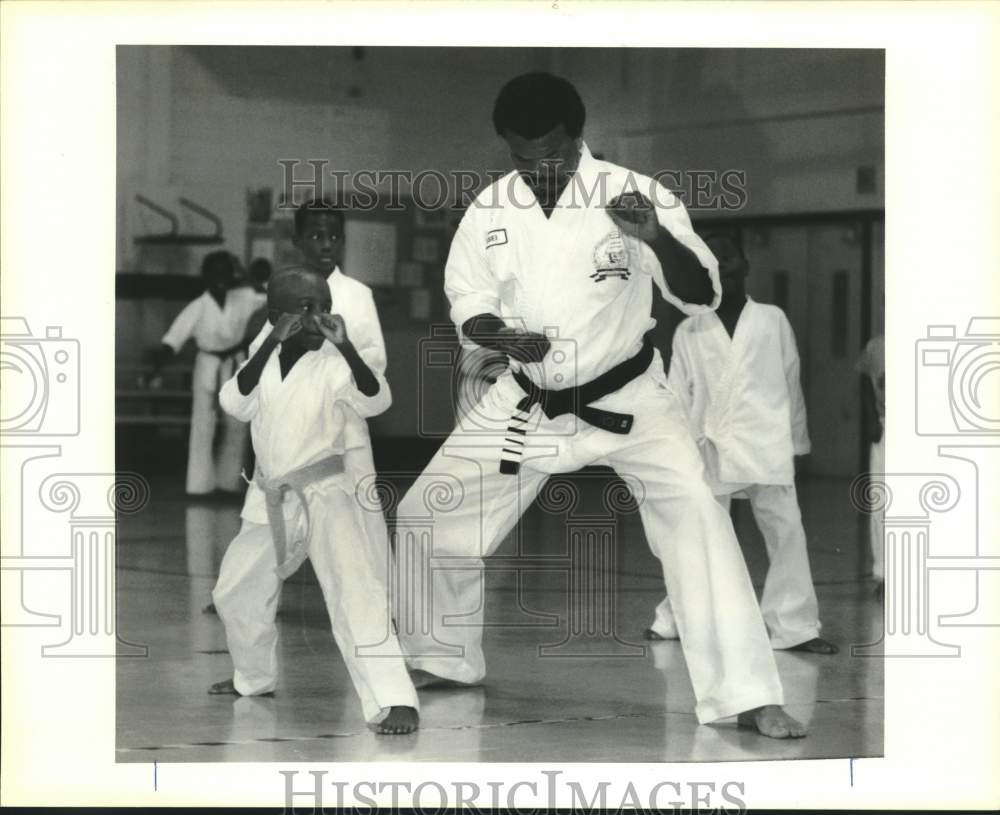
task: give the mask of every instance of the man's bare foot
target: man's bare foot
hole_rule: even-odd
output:
[[[644,638],[648,641],[666,641],[679,639],[675,636],[669,637],[660,634],[651,628],[647,628],[644,632]]]
[[[411,733],[417,730],[419,726],[419,717],[417,712],[414,708],[406,706],[393,706],[386,717],[376,727],[376,733],[380,735],[403,735]]]
[[[819,654],[830,655],[838,653],[839,649],[836,645],[822,638],[817,637],[786,649],[790,651],[801,651]]]
[[[207,692],[211,695],[227,695],[244,696],[235,687],[232,679],[228,679],[212,684]],[[273,691],[256,695],[262,697],[274,697]]]
[[[410,669],[409,671],[411,680],[415,688],[420,689],[428,688],[433,689],[442,688],[466,688],[477,687],[482,683],[476,682],[463,682],[438,676],[430,672],[419,669]]]
[[[739,713],[737,723],[739,727],[754,729],[764,736],[779,739],[804,737],[807,732],[807,727],[787,714],[779,705],[767,705]]]

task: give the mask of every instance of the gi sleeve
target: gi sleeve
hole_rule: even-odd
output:
[[[370,418],[385,412],[392,404],[391,390],[387,381],[382,373],[374,371],[380,390],[373,396],[366,396],[360,392],[354,384],[353,379],[349,380],[347,386],[343,388],[340,394],[340,400],[344,402],[356,412],[361,418]]]
[[[348,333],[359,355],[377,376],[384,374],[387,365],[387,361],[384,338],[373,295],[369,289],[361,306],[362,316],[357,327],[347,326]]]
[[[450,317],[458,329],[473,316],[484,313],[499,315],[500,307],[499,286],[487,263],[485,237],[478,228],[474,207],[469,208],[461,222],[451,245],[445,269],[445,293],[451,305]]]
[[[793,330],[785,315],[781,311],[779,325],[782,359],[787,387],[790,412],[793,447],[795,455],[807,455],[811,449],[811,442],[808,434],[805,402],[800,379],[800,362]]]
[[[643,242],[641,249],[643,270],[650,274],[666,300],[688,316],[716,310],[721,300],[721,289],[718,271],[718,262],[702,239],[695,233],[685,207],[675,194],[659,183],[653,181],[653,187],[650,191],[659,222],[679,242],[693,252],[701,264],[708,272],[713,287],[713,299],[711,304],[694,304],[683,301],[670,290],[658,259],[652,249]]]
[[[222,387],[219,395],[220,405],[225,412],[241,422],[250,422],[255,418],[259,409],[259,399],[260,383],[247,395],[243,395],[240,391],[237,380],[238,370],[237,374],[230,378]],[[248,363],[244,363],[240,370]]]
[[[197,324],[201,318],[203,309],[203,299],[199,297],[191,302],[179,313],[162,339],[162,343],[171,347],[176,354],[192,336]]]
[[[678,398],[683,408],[685,417],[689,422],[692,413],[693,393],[693,381],[691,375],[691,368],[688,353],[687,332],[681,330],[680,326],[675,331],[672,342],[672,349],[668,375],[668,385]]]

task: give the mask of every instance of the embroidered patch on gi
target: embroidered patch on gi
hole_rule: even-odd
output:
[[[502,245],[508,243],[508,239],[506,230],[501,228],[488,231],[486,235],[486,249],[490,248],[494,246]]]
[[[596,282],[600,282],[609,277],[617,277],[624,280],[628,280],[630,276],[628,250],[622,238],[620,231],[616,229],[604,237],[596,246],[594,252],[594,258],[595,272],[589,277]]]

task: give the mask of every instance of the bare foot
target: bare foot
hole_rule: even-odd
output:
[[[232,679],[228,679],[212,684],[207,692],[212,695],[233,695],[240,696],[239,692],[236,690]]]
[[[649,641],[665,641],[678,639],[678,637],[668,637],[660,634],[651,628],[647,628],[644,632],[644,638]]]
[[[402,735],[411,733],[417,730],[419,726],[419,717],[417,712],[414,708],[406,706],[392,706],[387,716],[376,726],[376,733],[380,735]]]
[[[819,654],[831,655],[839,652],[839,648],[834,644],[822,638],[817,637],[794,646],[785,650],[794,651],[801,651]]]
[[[227,695],[244,696],[235,687],[232,679],[228,679],[212,684],[207,692],[211,695]],[[256,696],[265,697],[273,697],[275,693],[271,692],[256,694]]]
[[[780,739],[791,738],[803,738],[808,731],[805,726],[787,714],[779,705],[767,705],[739,713],[737,723],[739,727],[754,729],[764,736]]]
[[[482,683],[476,682],[463,682],[438,676],[432,673],[419,669],[409,669],[410,677],[415,688],[419,689],[430,688],[434,689],[441,688],[466,688],[477,687]]]

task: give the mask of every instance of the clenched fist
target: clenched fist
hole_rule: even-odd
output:
[[[288,339],[301,331],[303,327],[302,322],[302,315],[285,312],[279,317],[272,330],[271,335],[279,342],[284,342]]]
[[[654,206],[650,200],[637,191],[623,193],[615,198],[606,206],[606,211],[623,235],[628,235],[650,243],[656,239],[659,234],[660,227]]]
[[[338,314],[323,313],[319,315],[319,324],[320,330],[327,339],[336,346],[344,344],[348,339],[346,324],[342,316]]]

